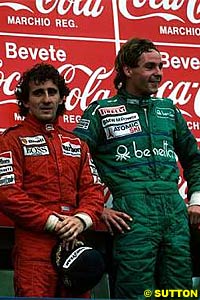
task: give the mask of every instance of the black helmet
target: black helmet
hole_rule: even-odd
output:
[[[105,269],[105,263],[103,257],[100,252],[92,248],[83,245],[77,246],[72,250],[66,250],[61,243],[53,248],[52,254],[52,258],[53,264],[58,272],[65,286],[69,289],[76,292],[76,293],[81,294],[92,289],[101,279],[104,273]]]

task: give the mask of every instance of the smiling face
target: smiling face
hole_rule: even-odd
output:
[[[126,84],[126,88],[127,92],[136,96],[149,96],[156,93],[158,89],[160,83],[162,79],[163,72],[162,71],[162,66],[163,66],[160,53],[155,50],[150,51],[152,52],[143,52],[140,57],[138,62],[138,66],[133,68],[126,66],[123,67],[124,72],[127,77]]]
[[[33,80],[29,84],[29,97],[28,102],[24,103],[25,107],[29,109],[29,113],[34,116],[40,121],[45,123],[49,122],[53,122],[56,118],[56,116],[57,110],[59,105],[63,103],[63,99],[60,99],[60,95],[58,87],[54,84],[52,80],[48,80],[43,83],[36,84]]]

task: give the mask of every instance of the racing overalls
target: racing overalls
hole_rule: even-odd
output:
[[[96,170],[90,156],[87,144],[71,133],[61,128],[57,123],[53,124],[42,124],[32,116],[29,115],[22,123],[5,131],[0,138],[0,209],[15,222],[14,273],[14,280],[16,296],[31,297],[72,297],[79,298],[85,295],[77,295],[75,290],[74,294],[64,289],[57,294],[55,290],[59,289],[58,282],[58,276],[53,267],[51,260],[51,251],[58,239],[55,234],[45,231],[45,225],[49,216],[55,213],[67,215],[73,215],[77,213],[84,213],[90,216],[94,226],[97,223],[103,209],[103,189]]]
[[[131,229],[123,234],[116,234],[114,244],[114,258],[116,270],[115,298],[145,299],[144,290],[153,290],[157,288],[168,289],[190,289],[192,280],[190,250],[189,242],[190,238],[188,222],[188,214],[186,205],[178,191],[179,169],[177,165],[178,158],[184,170],[184,175],[188,185],[188,198],[194,192],[200,190],[200,155],[195,138],[188,129],[187,125],[179,110],[174,106],[172,100],[166,98],[162,99],[153,97],[141,98],[135,97],[121,90],[115,97],[93,102],[85,111],[74,133],[87,142],[102,181],[106,184],[113,196],[113,208],[126,213],[132,217],[133,221],[129,223]]]

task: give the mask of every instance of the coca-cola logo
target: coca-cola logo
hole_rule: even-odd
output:
[[[118,5],[119,5],[119,9],[123,16],[128,19],[133,20],[140,20],[155,17],[161,18],[168,21],[176,20],[185,23],[184,19],[178,16],[178,12],[185,7],[186,10],[184,15],[189,19],[187,20],[194,24],[200,24],[200,18],[197,17],[200,11],[200,5],[198,0],[159,0],[161,1],[153,0],[133,0],[131,1],[127,0],[121,1],[119,0]],[[153,12],[145,14],[144,11],[146,10],[150,10]],[[137,15],[132,13],[134,10],[138,12]],[[132,2],[132,4],[129,3]]]
[[[103,11],[104,7],[105,6],[101,5],[102,0],[90,1],[92,0],[85,0],[84,3],[82,1],[78,0],[57,0],[53,1],[41,0],[35,0],[35,4],[36,8],[40,13],[44,14],[48,14],[56,10],[57,13],[62,16],[67,14],[71,12],[76,16],[85,15],[83,16],[90,17],[88,16],[94,17],[98,17]],[[26,5],[18,3],[8,2],[2,2],[4,3],[0,3],[0,7],[2,7],[6,6],[11,8],[16,11],[22,10],[26,10],[31,12],[34,13],[34,12],[26,3]]]
[[[175,20],[180,22],[185,23],[187,18],[190,23],[196,24],[200,23],[199,11],[200,13],[200,5],[199,0],[159,0],[116,0],[116,2],[112,2],[113,9],[115,12],[117,5],[120,12],[126,19],[133,20],[140,20],[150,18],[161,18],[167,21],[171,21]],[[52,1],[42,0],[35,0],[35,6],[38,12],[46,15],[56,11],[57,14],[61,16],[66,16],[69,12],[76,16],[82,15],[86,17],[90,17],[95,18],[100,16],[103,12],[105,8],[102,0],[90,1],[92,0],[79,1],[81,0],[56,0]],[[16,11],[22,10],[26,10],[35,13],[30,6],[26,4],[15,3],[7,1],[0,3],[0,7],[9,7]],[[184,18],[179,15],[182,10]],[[146,11],[151,11],[148,13],[143,13]]]
[[[101,88],[103,81],[108,80],[113,74],[114,69],[107,69],[106,67],[102,66],[92,69],[88,66],[81,64],[74,65],[68,63],[58,67],[59,72],[64,76],[67,83],[72,86],[78,75],[86,79],[81,86],[72,87],[70,95],[67,97],[66,106],[67,111],[71,111],[78,108],[84,111],[91,101],[92,102],[96,100],[110,97],[111,91],[110,89]],[[176,83],[171,80],[166,80],[161,85],[157,93],[157,97],[167,97],[173,99],[175,104],[177,104],[181,109],[184,115],[192,119],[192,114],[186,111],[183,107],[187,107],[187,104],[191,101],[193,101],[194,108],[194,112],[199,119],[200,115],[200,83],[193,81],[180,81]],[[0,87],[4,95],[9,97],[14,95],[14,89],[20,77],[20,72],[15,71],[6,77],[4,72],[1,68],[0,72]],[[10,103],[16,101],[13,99],[1,99],[1,104]],[[3,62],[0,60],[0,66],[3,67]]]
[[[40,0],[36,0],[36,7],[39,12],[43,14],[48,14],[55,10],[56,10],[58,14],[62,16],[67,14],[67,13],[71,11],[75,16],[83,15],[87,17],[91,16],[92,17],[98,17],[103,12],[104,6],[100,3],[102,3],[102,0],[90,1],[92,0],[85,0],[84,3],[82,1],[78,0],[69,1],[63,0],[57,0],[49,2]]]
[[[170,80],[166,80],[160,87],[157,94],[158,97],[167,97],[173,99],[174,103],[174,104],[178,105],[181,110],[182,114],[191,118],[192,118],[192,114],[186,111],[183,107],[184,106],[190,102],[188,101],[193,101],[194,108],[194,112],[199,119],[200,115],[200,85],[198,82],[192,81],[194,82],[188,81],[181,81],[176,84],[172,81]]]
[[[66,108],[69,112],[77,107],[79,107],[83,112],[89,104],[88,99],[92,102],[96,100],[105,98],[109,98],[111,91],[108,89],[101,89],[101,85],[103,81],[107,79],[111,76],[113,72],[113,67],[111,70],[107,70],[107,68],[102,66],[97,68],[96,70],[93,70],[87,66],[79,64],[78,65],[66,64],[58,68],[60,73],[62,73],[65,79],[68,84],[72,83],[75,80],[77,73],[82,73],[84,78],[86,74],[87,81],[84,84],[82,90],[81,87],[76,87],[71,90],[70,94],[67,98],[66,104]]]

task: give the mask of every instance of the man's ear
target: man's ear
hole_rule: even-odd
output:
[[[25,108],[29,108],[29,101],[25,102],[23,102],[23,104]]]
[[[123,69],[124,73],[127,77],[131,77],[132,76],[132,72],[133,72],[132,68],[128,66],[124,66]]]

